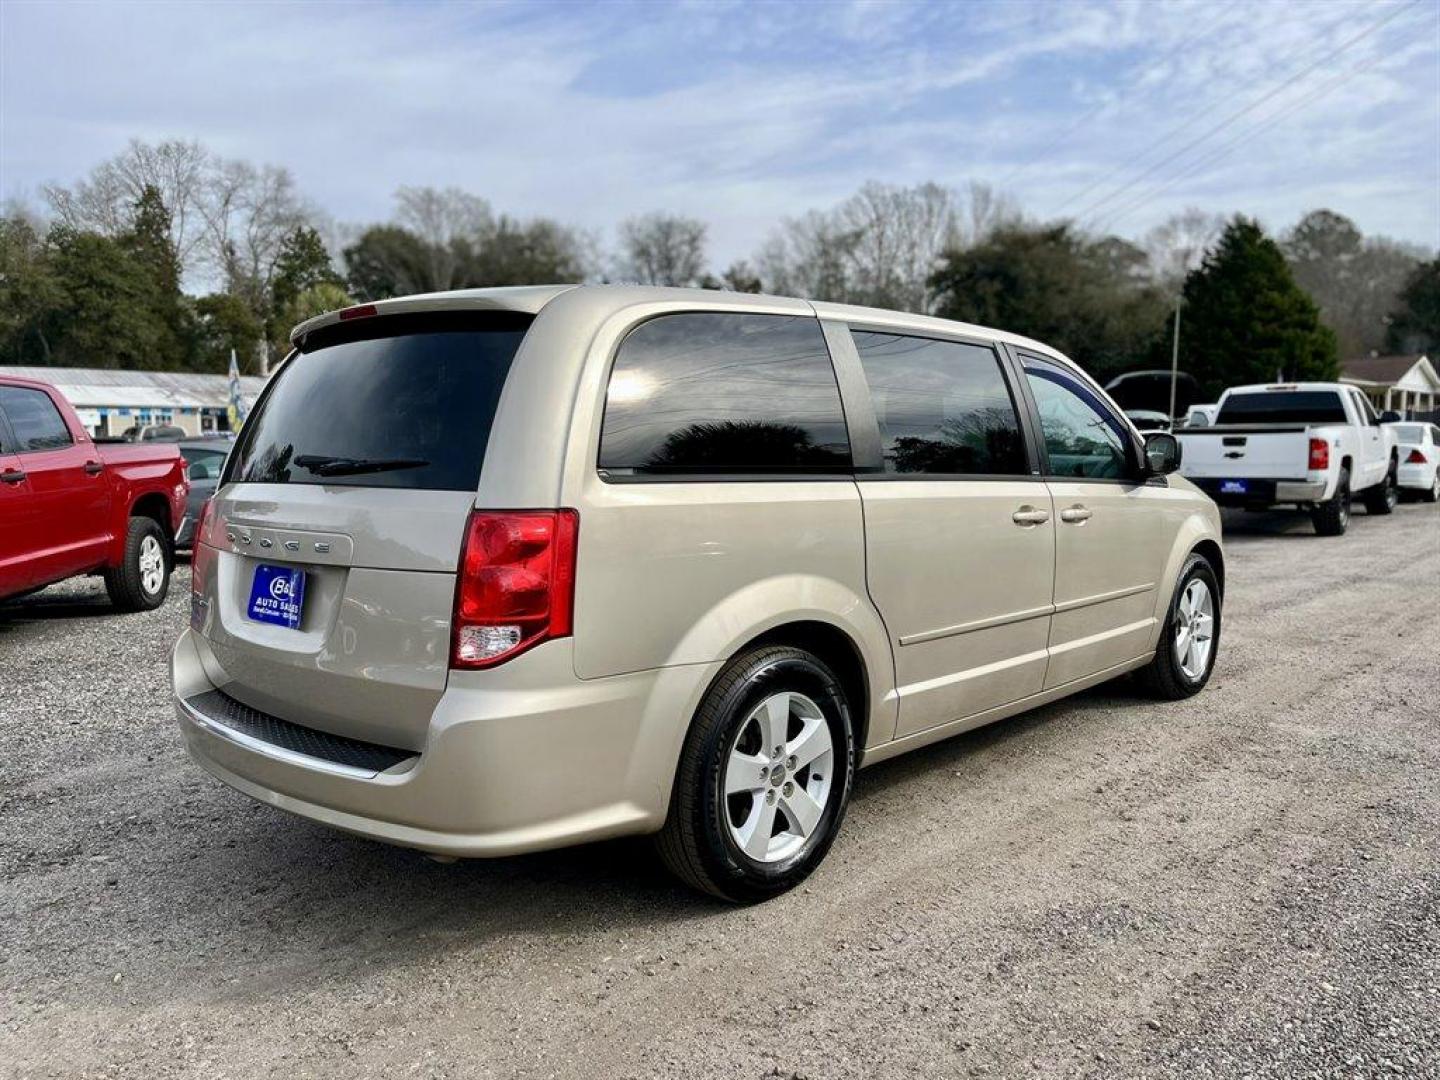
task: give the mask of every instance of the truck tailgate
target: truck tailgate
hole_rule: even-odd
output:
[[[1304,425],[1254,427],[1236,424],[1176,432],[1183,447],[1181,473],[1188,478],[1214,478],[1306,480],[1309,466],[1309,428]]]

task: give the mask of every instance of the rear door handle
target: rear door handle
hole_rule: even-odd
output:
[[[98,462],[93,461],[85,463],[84,470],[88,476],[98,476],[103,470],[103,466]]]
[[[1023,527],[1029,527],[1045,523],[1049,520],[1049,512],[1026,505],[1023,505],[1012,514],[1012,520]]]
[[[10,470],[0,473],[0,482],[12,484],[23,482],[26,478],[26,472],[19,470]]]
[[[1090,519],[1092,515],[1092,511],[1082,505],[1077,505],[1060,510],[1060,517],[1063,522],[1070,523],[1082,523]]]

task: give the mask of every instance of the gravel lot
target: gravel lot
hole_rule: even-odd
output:
[[[755,910],[720,907],[671,884],[638,841],[501,861],[442,865],[289,818],[220,787],[185,760],[170,716],[166,656],[187,615],[188,574],[181,569],[166,608],[147,616],[112,617],[96,582],[60,586],[0,609],[0,984],[0,1076],[810,1077],[1017,1076],[1440,1077],[1440,513],[1406,504],[1389,520],[1358,514],[1345,538],[1317,539],[1302,516],[1275,514],[1228,517],[1230,587],[1219,665],[1209,690],[1187,703],[1160,707],[1118,683],[866,771],[832,856],[806,887]]]

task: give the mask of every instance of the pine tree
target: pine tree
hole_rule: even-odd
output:
[[[1433,355],[1440,347],[1440,257],[1416,268],[1408,280],[1400,296],[1401,309],[1392,315],[1387,337],[1387,346],[1396,352],[1415,353],[1424,352]]]
[[[1265,235],[1256,221],[1237,216],[1229,223],[1219,241],[1185,283],[1180,348],[1180,367],[1194,375],[1212,398],[1228,386],[1269,381],[1330,380],[1339,375],[1335,334],[1321,323],[1316,304],[1295,282],[1279,246]]]

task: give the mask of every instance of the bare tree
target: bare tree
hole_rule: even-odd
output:
[[[74,228],[114,236],[129,230],[132,224],[136,204],[147,186],[159,191],[168,216],[168,237],[184,271],[194,269],[201,256],[206,234],[200,210],[215,162],[198,141],[173,139],[152,144],[133,138],[124,151],[93,169],[88,177],[71,188],[51,185],[42,189],[58,221]]]
[[[692,286],[700,282],[704,273],[706,227],[703,222],[680,216],[659,212],[626,220],[620,227],[622,249],[620,277],[646,284],[672,286]]]
[[[1178,294],[1188,273],[1199,265],[1207,251],[1221,235],[1225,226],[1225,216],[1190,207],[1172,216],[1149,231],[1141,244],[1149,259],[1153,281],[1167,293]]]
[[[987,186],[973,183],[965,194],[930,182],[906,188],[872,181],[830,211],[812,211],[799,218],[786,220],[773,234],[757,258],[768,287],[781,293],[924,312],[932,308],[929,280],[946,250],[973,245],[1005,222],[1019,218],[1012,202]]]
[[[396,223],[411,232],[425,244],[429,279],[434,289],[441,290],[459,287],[461,269],[470,256],[488,244],[495,237],[496,225],[489,203],[484,199],[455,187],[442,189],[403,186],[396,191]]]

